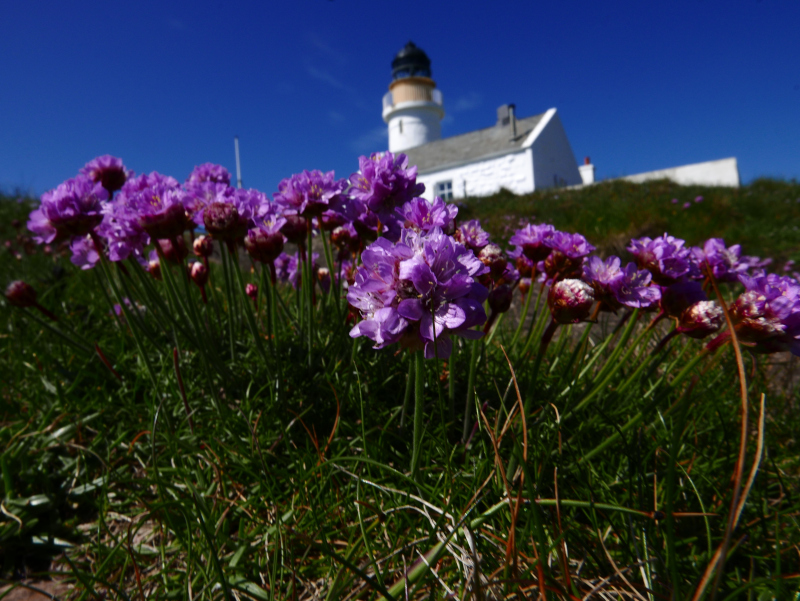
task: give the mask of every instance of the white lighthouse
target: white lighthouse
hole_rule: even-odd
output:
[[[441,139],[441,121],[444,116],[442,96],[431,76],[430,60],[426,54],[411,41],[395,57],[392,63],[392,81],[389,87],[389,91],[383,98],[383,119],[388,124],[389,152],[399,152]]]

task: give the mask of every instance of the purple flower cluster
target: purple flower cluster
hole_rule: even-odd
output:
[[[286,214],[293,214],[307,216],[318,216],[329,209],[338,197],[342,196],[348,184],[347,179],[336,180],[333,171],[324,174],[316,169],[312,171],[304,171],[280,182],[278,187],[279,191],[273,195],[274,201],[283,208]]]
[[[768,353],[788,351],[800,356],[800,284],[792,278],[770,274],[756,277],[740,276],[739,279],[746,289],[731,306],[731,313],[739,339],[752,347],[755,352]]]
[[[397,213],[404,219],[404,227],[426,232],[431,230],[435,227],[441,228],[446,233],[452,234],[455,230],[455,220],[459,209],[451,204],[446,204],[440,197],[435,197],[432,204],[423,198],[414,198],[407,202],[397,209]]]
[[[522,277],[532,277],[535,272],[544,272],[549,283],[553,283],[561,279],[578,277],[583,259],[596,249],[580,234],[572,234],[559,231],[549,224],[527,224],[515,232],[508,242],[516,247],[508,255],[515,259],[517,269]]]
[[[736,282],[739,275],[746,274],[750,268],[749,257],[742,257],[740,245],[734,245],[726,248],[724,240],[717,238],[708,239],[702,248],[694,246],[691,250],[698,264],[703,268],[710,268],[716,281]]]
[[[451,334],[472,338],[480,337],[483,333],[470,329],[485,322],[486,316],[482,304],[489,292],[476,279],[488,270],[472,252],[437,226],[427,232],[404,229],[397,244],[381,237],[362,253],[363,266],[359,267],[347,297],[351,305],[359,310],[363,319],[350,332],[351,337],[366,336],[375,342],[376,349],[398,342],[412,349],[422,348],[426,358],[448,358],[452,349]]]
[[[592,256],[583,264],[583,279],[593,287],[596,299],[603,304],[603,308],[614,312],[622,306],[633,308],[644,308],[658,302],[662,294],[658,287],[650,285],[652,277],[649,271],[638,269],[633,263],[629,263],[624,269],[620,269],[621,261],[617,256],[610,256],[605,262],[597,256]]]
[[[27,226],[30,231],[34,233],[34,240],[38,243],[59,242],[63,240],[71,241],[75,238],[84,236],[93,232],[103,219],[104,203],[109,199],[109,192],[98,182],[94,182],[83,174],[62,183],[55,189],[47,192],[42,196],[39,208],[31,212]]]
[[[108,155],[104,155],[94,159],[85,165],[79,172],[84,175],[96,183],[100,183],[107,191],[111,195],[118,190],[134,175],[133,172],[126,169],[121,159]]]
[[[454,235],[456,240],[475,252],[478,252],[489,243],[489,234],[483,230],[479,221],[475,219],[461,223]]]
[[[357,200],[363,202],[368,210],[378,215],[379,218],[391,217],[395,210],[413,198],[421,196],[425,189],[424,185],[416,183],[417,166],[408,168],[408,157],[403,154],[394,155],[388,152],[383,154],[373,154],[369,157],[359,157],[359,172],[351,175],[350,180],[351,187],[350,194]]]
[[[195,167],[186,181],[187,188],[193,185],[206,182],[218,183],[230,185],[231,177],[227,169],[220,165],[209,163],[205,163]]]
[[[696,279],[701,277],[700,270],[693,254],[689,249],[684,247],[685,241],[672,237],[665,233],[662,237],[654,239],[647,237],[632,240],[627,250],[634,256],[638,266],[642,269],[647,269],[652,275],[654,281],[660,285],[666,286],[674,283],[682,278],[689,278]]]

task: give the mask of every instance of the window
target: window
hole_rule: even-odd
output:
[[[437,182],[435,185],[435,195],[441,197],[443,200],[448,201],[453,199],[453,191],[452,180],[447,180],[449,181]]]

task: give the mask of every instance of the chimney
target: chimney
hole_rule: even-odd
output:
[[[508,106],[509,114],[509,118],[512,129],[512,139],[516,139],[517,135],[517,126],[515,112],[515,104],[509,104]]]
[[[510,124],[510,120],[509,109],[509,105],[505,104],[498,107],[497,112],[497,120],[496,127],[504,127]]]
[[[590,157],[584,157],[584,164],[579,166],[579,171],[584,185],[587,185],[595,183],[595,166],[591,162]]]

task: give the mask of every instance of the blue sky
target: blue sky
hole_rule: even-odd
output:
[[[0,189],[20,187],[39,194],[73,175],[91,158],[106,153],[121,157],[137,173],[156,170],[183,180],[197,163],[218,162],[234,171],[233,135],[239,135],[244,185],[272,193],[281,179],[304,169],[334,170],[342,178],[356,170],[358,155],[386,148],[386,129],[381,117],[381,101],[391,77],[390,62],[409,39],[428,52],[445,105],[444,137],[494,125],[497,105],[513,101],[521,118],[557,107],[577,160],[591,155],[600,179],[735,155],[744,182],[763,176],[800,179],[800,3],[794,0],[658,2],[627,1],[538,3],[534,2],[295,0],[289,2],[173,1],[4,2],[0,57]]]

